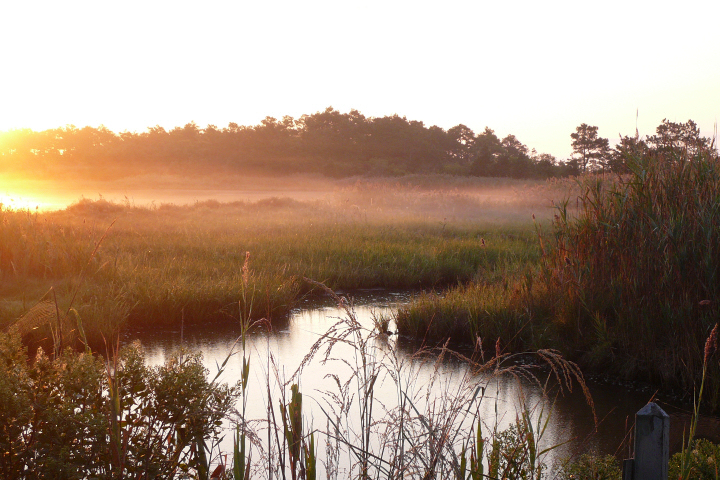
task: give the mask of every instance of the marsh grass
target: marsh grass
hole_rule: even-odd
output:
[[[720,166],[714,149],[693,153],[630,155],[626,160],[628,175],[589,175],[576,179],[575,195],[557,203],[551,227],[538,218],[536,225],[538,257],[527,256],[497,277],[480,272],[473,282],[439,294],[423,294],[397,315],[400,332],[437,343],[448,336],[472,344],[479,338],[501,338],[511,349],[562,347],[564,353],[584,365],[627,378],[639,378],[666,387],[691,391],[701,380],[703,352],[701,347],[718,315],[720,276]],[[708,407],[717,408],[720,367],[714,364],[707,367]]]
[[[550,306],[542,286],[532,280],[535,272],[527,265],[524,276],[517,271],[509,272],[495,279],[480,276],[474,281],[440,292],[424,292],[415,296],[410,304],[400,307],[396,318],[399,332],[427,345],[432,345],[450,338],[456,344],[482,344],[485,338],[484,348],[491,348],[494,341],[499,338],[509,351],[520,351],[530,348],[554,348],[554,327],[537,319],[547,319]]]
[[[550,244],[553,250],[545,258],[542,279],[554,303],[554,319],[577,348],[588,352],[585,361],[631,375],[642,375],[665,385],[682,387],[688,391],[697,383],[704,368],[702,345],[718,315],[720,262],[720,164],[714,151],[703,151],[696,154],[685,153],[673,156],[633,156],[625,160],[631,173],[620,177],[589,177],[582,180],[582,194],[577,200],[577,214],[569,212],[569,202],[559,203]],[[716,391],[720,375],[716,365],[708,373],[710,389]],[[716,394],[711,403],[716,406]]]
[[[454,344],[479,345],[486,349],[491,349],[494,342],[499,338],[508,351],[521,351],[526,349],[557,348],[556,337],[557,329],[549,320],[553,306],[544,285],[538,280],[542,250],[532,229],[528,228],[513,239],[527,244],[522,249],[502,248],[502,253],[490,268],[480,268],[471,281],[442,290],[421,292],[409,304],[399,308],[396,319],[399,332],[418,341],[423,345],[435,345],[451,338]],[[503,239],[495,238],[481,239],[481,249],[492,248],[497,241],[503,244]]]
[[[252,252],[252,267],[246,287],[254,300],[252,314],[255,318],[282,319],[302,296],[314,295],[312,288],[300,281],[303,276],[319,279],[332,288],[347,290],[359,288],[438,288],[472,279],[478,270],[491,271],[508,252],[520,252],[527,249],[533,233],[510,223],[486,225],[476,223],[467,212],[510,211],[512,205],[493,206],[459,194],[435,192],[428,196],[414,187],[398,186],[396,190],[375,188],[369,201],[394,205],[394,209],[374,210],[361,201],[357,208],[348,208],[344,189],[328,200],[302,202],[288,198],[272,198],[251,202],[201,202],[188,206],[166,205],[138,207],[127,201],[123,204],[84,199],[62,211],[41,213],[0,208],[0,312],[5,326],[19,318],[53,286],[61,309],[66,309],[75,294],[74,307],[84,325],[89,341],[97,347],[119,327],[233,321],[246,251]],[[446,209],[445,196],[463,202],[465,213],[457,209],[454,217],[439,217],[440,206]],[[91,255],[97,241],[115,220],[98,253]],[[487,241],[487,248],[478,248],[479,241]],[[433,203],[438,209],[425,211]],[[358,187],[352,191],[365,195]]]

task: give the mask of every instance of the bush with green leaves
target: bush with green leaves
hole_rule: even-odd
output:
[[[558,478],[562,480],[620,480],[622,472],[617,458],[611,455],[600,456],[584,454],[575,460],[566,463],[561,467]],[[672,476],[669,478],[678,478]]]
[[[159,367],[147,367],[139,345],[124,346],[109,362],[88,352],[79,353],[69,349],[56,358],[50,358],[41,349],[31,360],[17,334],[0,333],[0,476],[5,479],[51,478],[56,479],[172,478],[185,472],[206,478],[211,454],[221,435],[222,420],[228,417],[236,399],[236,388],[209,381],[199,355],[176,354]]]
[[[698,480],[717,480],[720,476],[720,467],[718,463],[720,460],[720,444],[716,444],[706,439],[696,439],[692,444],[689,461],[689,477]],[[669,478],[683,478],[681,465],[682,461],[683,452],[678,452],[671,457],[669,465]]]

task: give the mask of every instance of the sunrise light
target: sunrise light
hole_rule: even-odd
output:
[[[711,135],[720,103],[720,62],[718,58],[720,3],[692,1],[670,9],[648,1],[591,3],[451,1],[447,2],[369,1],[359,5],[315,0],[308,2],[278,2],[210,1],[200,5],[160,1],[117,4],[102,2],[13,2],[6,17],[14,19],[0,33],[7,71],[0,81],[2,90],[0,130],[27,127],[37,130],[73,125],[105,126],[114,131],[142,131],[157,124],[169,129],[194,121],[201,126],[256,125],[264,118],[311,114],[331,106],[343,112],[355,108],[369,116],[400,115],[447,129],[461,123],[478,132],[488,126],[502,136],[513,134],[532,149],[564,159],[570,154],[569,135],[582,121],[599,126],[600,133],[614,141],[638,127],[641,134],[651,134],[664,117],[674,121],[695,120],[705,135]]]

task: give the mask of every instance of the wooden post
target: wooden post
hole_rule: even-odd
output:
[[[634,452],[634,460],[626,461],[623,470],[623,480],[668,480],[669,450],[669,417],[656,403],[649,403],[636,413]]]

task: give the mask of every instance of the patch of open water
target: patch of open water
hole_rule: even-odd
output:
[[[434,356],[416,357],[413,343],[394,336],[379,335],[367,343],[368,353],[403,378],[403,390],[421,409],[431,404],[433,395],[467,395],[467,384],[483,386],[484,396],[477,409],[484,424],[483,430],[487,435],[496,424],[500,431],[515,422],[523,397],[537,419],[541,410],[551,415],[543,440],[543,446],[560,445],[544,458],[548,465],[582,453],[614,454],[621,458],[629,458],[627,443],[622,444],[632,425],[635,413],[651,399],[653,391],[633,384],[623,385],[587,379],[587,385],[592,396],[599,425],[595,425],[592,410],[587,403],[578,384],[574,384],[571,392],[553,389],[548,397],[538,383],[509,375],[494,377],[484,374],[473,374],[467,363],[448,356],[438,365]],[[308,425],[323,431],[327,423],[325,413],[332,405],[326,392],[337,392],[337,384],[327,374],[336,374],[342,379],[349,378],[351,368],[358,368],[357,350],[352,345],[336,344],[328,362],[322,362],[323,349],[304,365],[298,377],[292,377],[319,339],[348,315],[334,304],[306,306],[295,311],[287,321],[275,326],[272,331],[258,327],[247,337],[246,354],[251,360],[250,400],[247,405],[246,418],[262,420],[267,418],[267,393],[269,385],[275,408],[282,393],[281,382],[299,383],[304,399],[303,414]],[[139,340],[143,346],[148,365],[160,365],[174,351],[181,347],[202,352],[205,366],[213,377],[232,350],[236,352],[229,360],[219,380],[233,384],[240,378],[242,354],[237,343],[240,327],[234,324],[187,326],[182,330],[131,332],[125,340]],[[410,294],[370,291],[353,294],[354,315],[359,325],[369,331],[374,327],[373,319],[382,316],[391,317],[400,305],[409,301]],[[675,408],[658,398],[654,399],[671,415],[671,453],[679,450],[690,417],[688,410]],[[384,409],[397,405],[399,396],[397,385],[388,375],[382,375],[375,386],[376,416],[382,417]],[[719,440],[720,420],[706,416],[701,420],[697,435]],[[357,429],[360,421],[354,404],[346,421],[350,429]],[[221,447],[225,452],[232,452],[232,435],[230,431]],[[548,371],[535,371],[538,377],[544,377]]]

